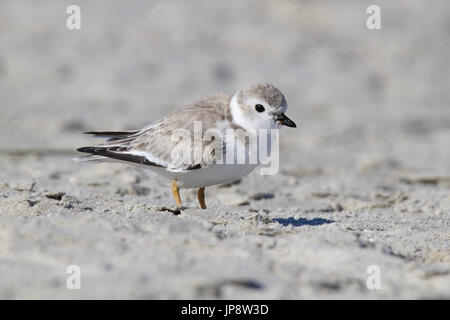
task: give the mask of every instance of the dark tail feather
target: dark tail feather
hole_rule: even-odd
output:
[[[94,147],[80,147],[82,148],[78,148],[77,151],[81,152],[86,153],[96,154],[96,148]]]
[[[119,160],[137,163],[147,165],[153,166],[162,167],[162,166],[150,161],[143,156],[130,154],[131,153],[122,152],[120,151],[125,151],[126,148],[118,146],[106,147],[94,147],[90,146],[88,147],[82,147],[77,149],[77,151],[81,152],[114,159]]]
[[[90,132],[85,132],[83,133],[93,135],[96,137],[101,137],[108,138],[107,142],[114,141],[124,139],[138,133],[140,131],[88,131]]]

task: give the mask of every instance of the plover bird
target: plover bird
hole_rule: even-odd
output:
[[[248,174],[260,164],[260,158],[252,162],[247,160],[251,158],[250,142],[261,131],[268,132],[280,129],[282,125],[290,127],[296,127],[295,123],[284,114],[287,108],[286,99],[279,89],[268,83],[258,83],[239,90],[233,96],[221,93],[209,95],[197,101],[167,115],[161,119],[139,130],[133,131],[94,131],[85,133],[107,138],[103,145],[78,148],[77,151],[92,154],[78,159],[85,161],[118,161],[142,166],[171,181],[172,192],[177,206],[181,206],[179,188],[198,188],[198,200],[201,208],[206,210],[205,197],[205,187],[218,184],[233,182]],[[235,150],[246,150],[247,155],[244,162],[236,161],[240,153]],[[236,143],[224,138],[231,131],[236,133]],[[205,137],[211,130],[213,133]]]

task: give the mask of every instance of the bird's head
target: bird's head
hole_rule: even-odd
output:
[[[281,91],[271,84],[267,83],[256,83],[246,88],[238,90],[231,100],[230,105],[230,109],[234,122],[246,130],[255,129],[253,130],[264,129],[276,129],[285,126],[296,128],[296,124],[285,115],[287,108],[287,103],[285,98]]]

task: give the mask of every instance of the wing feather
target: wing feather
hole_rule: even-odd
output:
[[[85,147],[77,149],[78,151],[92,154],[98,156],[153,166],[163,167],[171,171],[183,171],[203,168],[215,163],[217,152],[224,152],[211,147],[210,156],[202,156],[200,160],[191,155],[191,161],[181,163],[173,160],[172,151],[176,148],[193,154],[194,121],[201,121],[202,135],[208,129],[217,127],[219,123],[227,120],[230,96],[223,94],[214,94],[207,97],[183,108],[169,114],[157,122],[153,123],[139,131],[113,132],[109,131],[91,132],[88,133],[109,138],[106,143],[97,147]],[[183,129],[188,131],[192,139],[183,139],[177,140],[173,138],[173,133],[178,129]],[[209,142],[202,140],[202,150],[208,149]]]

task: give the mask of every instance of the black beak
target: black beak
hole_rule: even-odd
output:
[[[288,126],[289,127],[296,128],[296,124],[283,113],[281,113],[275,117],[275,120],[279,122],[282,125]]]

